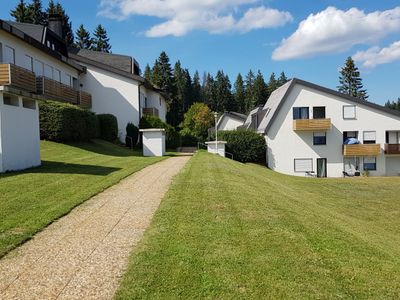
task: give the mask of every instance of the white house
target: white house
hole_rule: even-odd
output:
[[[329,89],[298,79],[293,79],[272,93],[270,97],[263,108],[264,116],[257,130],[265,136],[267,147],[267,166],[275,171],[291,175],[303,176],[311,174],[320,177],[341,177],[345,173],[350,176],[362,174],[367,171],[372,176],[400,176],[400,113],[370,102],[351,97]]]
[[[246,120],[247,116],[239,113],[233,112],[224,112],[219,119],[217,123],[218,132],[219,131],[224,131],[235,130],[239,127],[243,125]]]

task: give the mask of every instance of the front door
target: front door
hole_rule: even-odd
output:
[[[327,159],[325,158],[318,158],[317,161],[317,177],[318,177],[322,178],[327,177]]]

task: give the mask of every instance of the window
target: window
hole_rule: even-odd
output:
[[[5,46],[4,49],[3,58],[3,62],[7,64],[15,64],[15,49],[12,48],[8,46]]]
[[[356,106],[354,105],[346,105],[344,106],[343,107],[343,119],[355,119],[356,117]]]
[[[44,66],[44,76],[50,79],[53,79],[53,68],[50,66],[46,64]]]
[[[375,144],[376,142],[376,132],[374,131],[364,131],[363,134],[363,143],[366,144]]]
[[[34,63],[34,72],[36,76],[43,76],[44,72],[44,65],[41,61],[37,60],[35,60]]]
[[[326,145],[326,132],[314,132],[313,139],[313,144],[316,145]]]
[[[364,157],[363,166],[365,171],[375,171],[376,169],[376,157]]]
[[[23,106],[24,108],[33,109],[35,110],[36,108],[36,104],[35,100],[27,99],[24,98],[23,101]]]
[[[387,131],[386,134],[386,143],[389,144],[400,144],[400,132],[398,131]]]
[[[159,97],[159,104],[161,108],[162,102],[161,97]]]
[[[325,119],[326,117],[326,111],[325,107],[313,107],[313,118],[316,119]]]
[[[28,55],[25,55],[24,60],[25,60],[24,63],[24,68],[33,72],[34,68],[34,62],[32,57]]]
[[[309,119],[309,108],[307,107],[294,107],[293,110],[293,118],[294,120],[301,119]]]
[[[19,105],[19,101],[18,97],[8,95],[4,95],[3,98],[3,103],[6,105],[14,106],[18,107]]]
[[[3,47],[1,42],[0,45],[0,63],[3,63]]]
[[[55,69],[53,75],[54,76],[53,79],[58,82],[61,82],[61,71],[57,69]]]
[[[343,132],[343,143],[347,142],[345,141],[351,138],[358,139],[358,132],[356,131],[347,131]]]
[[[297,172],[312,172],[313,170],[313,163],[312,159],[294,159],[294,171]]]

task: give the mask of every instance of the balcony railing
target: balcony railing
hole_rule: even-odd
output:
[[[387,155],[400,155],[400,144],[385,144],[385,148],[384,153]]]
[[[146,115],[154,116],[159,117],[159,113],[158,109],[154,108],[143,108],[143,114]]]
[[[293,130],[296,131],[323,131],[330,130],[332,125],[331,123],[331,119],[327,118],[329,119],[301,119],[293,120]]]
[[[55,100],[69,103],[74,104],[78,104],[78,92],[69,86],[43,76],[40,76],[36,78],[37,93],[42,95],[46,98],[50,100]]]
[[[0,64],[0,86],[8,86],[24,90],[31,93],[35,93],[36,91],[35,74],[28,70],[13,64]]]
[[[90,109],[92,106],[92,98],[91,94],[88,93],[83,91],[79,91],[81,92],[78,92],[78,102],[79,106],[86,109]]]
[[[350,145],[343,145],[343,155],[346,156],[378,156],[381,152],[381,148],[380,144],[354,144]]]

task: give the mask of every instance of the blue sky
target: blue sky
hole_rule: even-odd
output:
[[[208,71],[214,74],[219,68],[228,73],[233,83],[239,71],[245,76],[249,69],[261,70],[267,80],[271,72],[279,73],[283,70],[290,77],[296,77],[335,89],[338,84],[338,70],[348,56],[353,56],[362,73],[364,84],[370,94],[370,100],[381,104],[389,99],[394,100],[400,97],[400,2],[393,0],[378,1],[348,0],[327,1],[323,0],[213,0],[204,1],[182,0],[61,0],[69,15],[75,29],[82,23],[91,31],[99,22],[105,26],[109,34],[114,52],[133,56],[140,64],[143,70],[146,63],[152,64],[162,50],[166,51],[174,63],[178,59],[193,73],[196,69],[201,73]],[[9,12],[19,0],[2,0],[1,19],[10,19]]]

